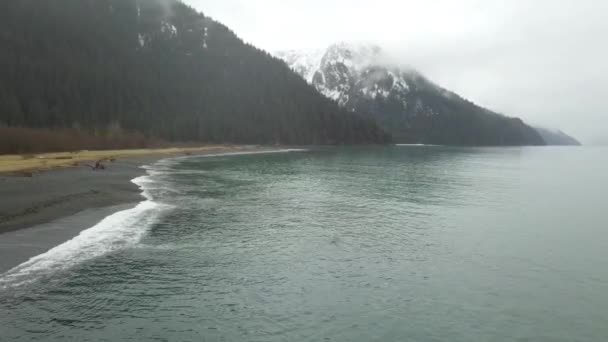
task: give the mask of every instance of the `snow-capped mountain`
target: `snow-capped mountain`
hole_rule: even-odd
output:
[[[308,52],[288,51],[275,54],[280,58],[325,96],[334,100],[351,111],[370,114],[390,133],[397,142],[460,145],[543,145],[544,141],[537,131],[516,118],[510,118],[480,107],[441,87],[430,81],[417,71],[392,64],[381,47],[374,45],[339,43],[331,46],[325,50]]]

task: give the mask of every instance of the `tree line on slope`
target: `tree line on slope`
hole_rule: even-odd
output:
[[[275,144],[302,144],[385,143],[391,138],[371,120],[349,112],[319,94],[283,63],[266,53],[243,42],[229,29],[178,1],[168,0],[13,0],[0,3],[0,126],[51,129],[78,129],[102,136],[112,127],[170,141],[182,141]]]

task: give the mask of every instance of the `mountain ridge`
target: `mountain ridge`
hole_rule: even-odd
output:
[[[400,67],[389,62],[381,47],[371,44],[351,44],[345,42],[332,45],[323,51],[308,55],[292,51],[274,53],[295,71],[301,75],[321,93],[351,111],[365,112],[372,117],[385,129],[392,134],[396,142],[453,145],[487,145],[491,146],[514,145],[544,145],[545,142],[538,132],[518,118],[511,118],[479,106],[446,89],[439,86],[414,69]]]

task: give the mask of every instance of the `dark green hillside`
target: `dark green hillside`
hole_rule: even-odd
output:
[[[349,113],[318,93],[283,63],[264,52],[244,43],[229,29],[177,1],[144,0],[0,0],[0,125],[13,127],[56,128],[76,128],[97,133],[116,129],[174,141],[305,144],[357,143],[386,142],[387,136],[374,122]]]
[[[416,75],[409,80],[411,85],[408,94],[386,99],[378,98],[373,101],[360,101],[356,108],[362,111],[367,110],[375,113],[381,126],[386,128],[393,136],[396,141],[411,143],[419,143],[449,145],[486,146],[546,145],[544,141],[537,131],[519,118],[506,116],[481,107],[453,93],[439,87],[432,83],[422,76]],[[411,104],[405,108],[399,107],[404,101]]]

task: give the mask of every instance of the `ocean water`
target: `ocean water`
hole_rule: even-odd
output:
[[[180,158],[162,161],[147,167],[149,175],[136,180],[148,199],[131,210],[116,213],[68,242],[0,276],[0,341],[493,341],[608,341],[608,149],[585,147],[497,148],[452,148],[433,146],[398,146],[358,148],[324,148],[268,154]]]

